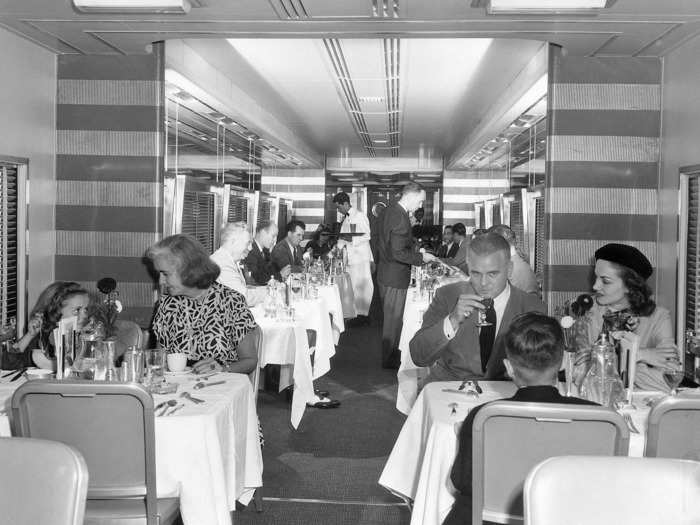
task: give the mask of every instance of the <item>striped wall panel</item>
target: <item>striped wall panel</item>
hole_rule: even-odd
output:
[[[261,188],[265,192],[294,200],[294,218],[305,222],[307,232],[314,232],[318,225],[323,223],[325,210],[325,173],[323,169],[262,169]]]
[[[461,221],[466,227],[469,234],[475,227],[474,203],[494,198],[509,190],[509,182],[504,172],[492,172],[478,171],[474,172],[464,171],[445,171],[443,175],[443,190],[442,194],[443,218],[443,224],[453,224]]]
[[[661,62],[656,59],[575,57],[561,54],[559,48],[551,47],[550,56],[546,207],[547,262],[544,269],[544,291],[551,311],[565,302],[591,289],[593,256],[596,249],[609,242],[620,242],[637,246],[655,266],[656,256],[661,106]]]
[[[162,45],[154,45],[154,54],[145,56],[58,56],[57,128],[56,279],[76,281],[93,290],[98,279],[107,276],[117,278],[121,298],[125,306],[121,318],[133,320],[145,327],[150,324],[154,302],[154,283],[142,259],[146,248],[162,237],[162,191],[163,84]]]

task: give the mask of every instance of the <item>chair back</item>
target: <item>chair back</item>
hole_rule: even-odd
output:
[[[117,358],[123,355],[126,350],[135,345],[139,349],[143,349],[147,346],[148,340],[147,338],[148,332],[144,333],[140,326],[134,322],[129,320],[116,320],[115,325],[116,353],[115,357]]]
[[[85,511],[85,503],[88,484],[88,469],[80,453],[74,449],[61,443],[37,439],[17,438],[0,438],[0,506],[1,523],[28,524],[50,523],[57,525],[82,525]]]
[[[684,397],[670,396],[663,399],[653,406],[648,417],[648,426],[644,456],[649,457],[659,457],[700,460],[700,396]]]
[[[262,354],[263,342],[263,337],[262,330],[258,326],[250,335],[254,338],[258,361],[254,370],[248,374],[253,390],[255,407],[257,413],[257,407],[260,373],[260,366]]]
[[[133,384],[74,381],[36,381],[24,382],[12,396],[13,434],[17,436],[33,437],[62,442],[77,449],[83,456],[90,472],[88,499],[102,500],[136,498],[144,500],[147,523],[156,523],[157,515],[154,422],[154,409],[152,397],[141,385]]]
[[[547,459],[536,466],[529,474],[525,483],[525,525],[560,525],[565,522],[579,525],[656,525],[665,523],[677,525],[688,525],[700,523],[700,463],[686,460],[654,458],[564,456]]]
[[[473,525],[480,525],[485,520],[501,523],[522,523],[523,507],[522,492],[525,478],[534,465],[549,457],[572,454],[608,456],[628,454],[629,432],[622,416],[607,408],[588,405],[513,402],[509,401],[496,401],[483,406],[476,415],[473,423],[472,474]]]

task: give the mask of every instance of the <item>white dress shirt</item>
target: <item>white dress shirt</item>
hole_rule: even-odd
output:
[[[493,304],[496,315],[496,335],[498,335],[504,312],[510,296],[510,284],[507,283],[505,288],[498,296],[494,298]],[[453,327],[448,314],[443,323],[443,331],[448,341],[455,337],[456,331]]]
[[[220,274],[217,281],[225,286],[234,290],[240,293],[247,298],[247,288],[245,278],[239,265],[239,261],[235,261],[228,251],[222,248],[218,248],[210,257],[220,268]]]

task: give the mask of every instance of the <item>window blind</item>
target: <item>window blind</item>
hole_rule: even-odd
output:
[[[17,170],[15,166],[9,165],[0,165],[0,172],[2,179],[0,186],[0,205],[2,209],[0,216],[0,240],[2,248],[0,255],[0,284],[1,316],[0,323],[3,325],[7,324],[8,319],[17,317],[18,298],[18,255],[17,251],[18,241],[17,221],[18,217]]]
[[[521,253],[525,253],[526,251],[524,229],[523,212],[522,202],[515,200],[510,203],[510,227],[516,236],[517,247]]]
[[[229,200],[228,221],[229,223],[240,222],[247,222],[248,218],[248,201],[245,197],[231,193]]]
[[[205,248],[209,253],[213,253],[214,243],[214,204],[215,196],[212,192],[185,191],[183,203],[182,233],[189,234],[198,240]]]
[[[256,227],[258,227],[265,222],[271,220],[271,200],[267,197],[261,196],[259,204],[259,211],[256,223]]]
[[[537,197],[535,200],[535,266],[534,271],[537,276],[542,276],[545,263],[545,226],[544,222],[545,216],[545,208],[544,197]]]
[[[696,331],[700,328],[700,320],[697,306],[700,302],[700,259],[698,231],[698,226],[700,206],[700,178],[696,175],[688,177],[687,214],[687,232],[685,260],[686,264],[685,287],[685,329]]]

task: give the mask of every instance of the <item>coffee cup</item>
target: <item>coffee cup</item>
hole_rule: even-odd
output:
[[[169,371],[174,372],[181,372],[185,370],[187,363],[187,355],[184,353],[169,353],[167,356],[167,363]]]

